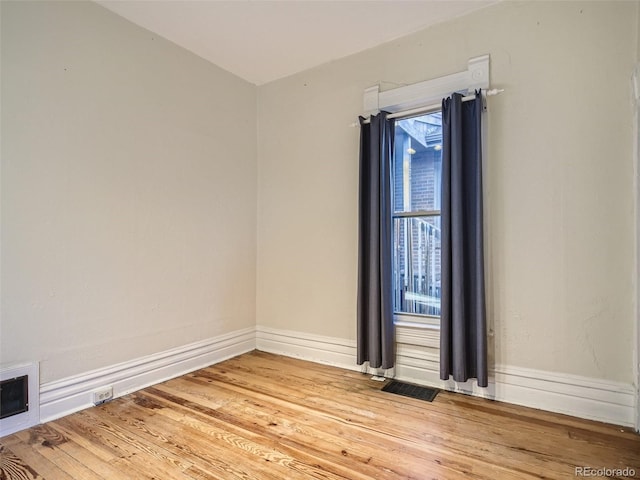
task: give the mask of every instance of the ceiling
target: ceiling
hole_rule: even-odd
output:
[[[447,0],[358,0],[290,0],[286,1],[242,0],[95,0],[101,5],[121,16],[169,40],[250,82],[259,85],[365,50],[440,22],[469,13],[493,3],[498,0],[473,0],[469,1]]]

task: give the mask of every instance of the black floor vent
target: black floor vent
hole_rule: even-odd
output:
[[[401,382],[394,380],[385,385],[381,390],[387,392],[397,394],[430,402],[436,397],[438,390],[433,388],[419,386]]]
[[[28,375],[18,377],[0,381],[0,419],[2,419],[29,411],[28,398]]]

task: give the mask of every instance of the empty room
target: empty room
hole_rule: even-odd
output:
[[[0,0],[0,479],[283,480],[640,478],[640,257],[640,1],[171,0]]]

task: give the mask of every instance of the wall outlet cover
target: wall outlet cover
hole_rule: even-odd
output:
[[[93,401],[94,405],[99,405],[108,401],[113,398],[113,387],[106,387],[101,389],[100,389],[93,392]]]

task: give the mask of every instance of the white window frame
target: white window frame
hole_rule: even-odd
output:
[[[460,72],[389,90],[380,91],[380,84],[365,89],[363,99],[364,112],[365,116],[378,113],[383,110],[394,114],[438,104],[444,98],[456,92],[466,95],[472,94],[478,89],[485,91],[489,90],[490,58],[488,54],[468,59],[467,69]],[[394,322],[396,326],[423,328],[431,330],[439,329],[441,318],[432,316],[408,314],[394,314]]]

